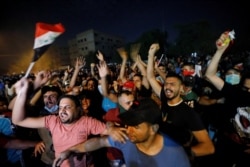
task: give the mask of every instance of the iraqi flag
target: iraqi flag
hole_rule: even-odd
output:
[[[25,77],[27,78],[36,61],[40,58],[43,54],[55,40],[58,36],[62,34],[65,30],[62,24],[61,23],[55,24],[51,24],[43,23],[37,22],[39,23],[36,23],[35,37],[34,48],[34,55],[32,61],[29,66],[27,71],[26,72]]]
[[[34,54],[32,61],[33,62],[37,61],[42,55],[49,47],[55,40],[58,36],[59,36],[65,31],[64,27],[61,23],[55,24],[50,24],[38,22],[39,23],[36,23],[35,39],[34,44],[34,48],[33,48],[35,53]]]

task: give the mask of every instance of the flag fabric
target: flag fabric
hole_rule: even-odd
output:
[[[34,44],[34,48],[33,48],[35,52],[33,58],[32,62],[34,62],[38,60],[42,55],[49,47],[55,40],[58,36],[59,36],[65,31],[64,27],[61,23],[55,24],[50,24],[38,22],[39,23],[36,23],[35,39]]]

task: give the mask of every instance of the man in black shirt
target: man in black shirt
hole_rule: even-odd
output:
[[[205,75],[208,80],[224,95],[225,99],[225,105],[224,110],[219,112],[223,112],[223,117],[220,118],[222,126],[218,129],[218,136],[216,144],[216,160],[217,166],[226,166],[248,167],[250,164],[249,160],[250,158],[250,132],[249,128],[250,114],[250,74],[248,73],[243,74],[240,84],[236,86],[226,82],[221,78],[216,75],[219,63],[223,54],[228,47],[230,43],[225,42],[229,37],[229,32],[224,32],[216,42],[217,49],[208,67]]]
[[[183,132],[189,131],[192,135],[196,141],[196,145],[189,145],[193,156],[202,156],[209,155],[214,153],[214,146],[210,138],[206,129],[203,124],[201,119],[197,113],[190,107],[185,103],[181,97],[181,91],[183,91],[183,83],[182,78],[178,74],[172,73],[167,75],[164,83],[163,87],[158,83],[154,75],[153,69],[154,59],[155,54],[159,49],[159,44],[156,43],[151,45],[148,53],[148,57],[147,76],[151,86],[153,90],[156,94],[161,99],[162,107],[161,106],[162,114],[162,118],[164,122],[162,126],[161,124],[162,131],[166,131],[168,133],[173,133],[173,137],[184,145],[188,141],[183,141],[182,136]]]

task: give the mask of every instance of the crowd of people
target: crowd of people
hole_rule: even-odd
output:
[[[117,51],[122,59],[121,63],[115,66],[108,65],[101,51],[97,51],[98,64],[90,63],[90,71],[82,70],[86,65],[84,57],[78,57],[73,68],[69,67],[62,71],[52,71],[45,69],[26,77],[22,75],[6,76],[1,77],[0,86],[0,167],[30,167],[35,165],[39,167],[126,167],[137,167],[148,166],[161,167],[165,166],[174,167],[206,167],[210,166],[231,167],[249,167],[250,149],[250,74],[249,65],[239,61],[234,62],[226,52],[232,44],[228,43],[229,33],[225,32],[215,41],[216,51],[213,56],[207,56],[204,60],[198,57],[180,57],[161,59],[157,59],[160,49],[159,43],[152,43],[148,49],[147,61],[142,60],[140,53],[141,44],[133,44],[128,52],[125,48],[118,48]],[[134,62],[130,67],[127,62],[129,58]]]

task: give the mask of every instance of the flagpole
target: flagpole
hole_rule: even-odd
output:
[[[30,72],[32,69],[35,63],[36,62],[31,62],[29,66],[27,71],[26,72],[25,76],[23,77],[27,78],[30,73]]]
[[[163,53],[157,65],[159,66],[160,63],[164,55]]]
[[[29,66],[27,71],[24,77],[27,78],[31,71],[35,63],[42,55],[60,34],[62,34],[65,30],[62,24],[61,23],[55,24],[50,24],[38,22],[36,25],[35,37],[34,48],[33,48],[35,53],[34,54],[32,61]]]

